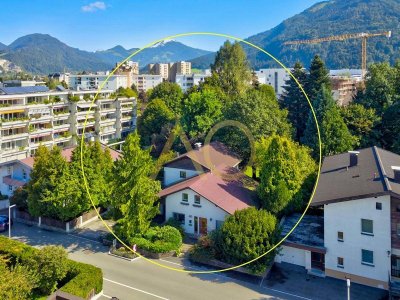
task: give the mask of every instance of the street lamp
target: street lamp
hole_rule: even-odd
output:
[[[9,231],[9,238],[11,238],[11,208],[15,207],[16,205],[17,204],[12,204],[14,205],[9,206],[9,225],[8,223],[9,229],[8,227]]]
[[[347,285],[347,300],[350,300],[350,288],[351,282],[349,278],[346,279]]]

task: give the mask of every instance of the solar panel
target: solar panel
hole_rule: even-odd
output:
[[[61,85],[57,85],[56,88],[58,91],[65,91],[65,88]]]
[[[50,90],[45,86],[27,86],[25,87],[1,87],[0,89],[3,93],[8,95],[17,94],[25,94],[36,93],[47,92]]]

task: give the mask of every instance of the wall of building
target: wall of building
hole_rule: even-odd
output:
[[[261,69],[255,72],[255,74],[257,77],[260,84],[265,84],[269,85],[273,87],[278,98],[281,96],[284,90],[283,87],[285,85],[285,81],[289,79],[290,78],[288,73],[282,68],[270,68],[268,69]]]
[[[286,246],[285,245],[279,248],[279,252],[275,257],[275,262],[279,263],[284,262],[293,264],[304,267],[308,270],[309,269],[311,269],[311,252],[307,250]]]
[[[180,169],[176,168],[164,167],[164,185],[167,186],[168,186],[176,182],[184,180],[185,179],[180,177],[180,173],[181,171],[185,171],[187,176],[185,177],[188,178],[195,176],[199,174],[199,172],[195,170],[190,170]]]
[[[197,195],[195,192],[190,189],[186,189],[170,195],[166,197],[165,202],[165,212],[166,220],[172,217],[174,212],[177,213],[185,214],[185,224],[182,225],[185,231],[190,234],[194,234],[194,216],[205,218],[207,218],[207,231],[210,232],[216,229],[216,221],[224,221],[229,214],[208,200],[203,197],[200,197],[200,203],[201,207],[197,207],[193,206],[194,202],[194,196]],[[182,196],[183,192],[188,194],[188,205],[181,204]]]
[[[344,274],[351,277],[358,278],[367,278],[366,282],[381,282],[374,287],[383,288],[382,282],[387,282],[390,270],[391,231],[390,215],[390,196],[376,197],[329,204],[324,206],[324,241],[327,252],[325,258],[326,275],[338,277],[337,274]],[[361,233],[361,219],[366,219],[373,220],[373,236],[367,235]],[[373,266],[362,264],[362,249],[373,251],[374,262]],[[344,232],[344,242],[338,241],[337,234],[338,231]],[[338,267],[337,262],[338,257],[344,258],[344,268]],[[382,210],[376,210],[376,202],[382,203]]]

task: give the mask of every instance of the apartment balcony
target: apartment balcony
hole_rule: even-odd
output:
[[[8,135],[2,135],[1,139],[2,141],[17,140],[22,140],[28,138],[29,134],[25,132],[26,133],[19,133]]]
[[[49,146],[53,145],[54,143],[53,139],[49,140],[43,141],[32,142],[29,142],[29,147],[32,148],[38,148],[40,145]]]
[[[55,131],[57,130],[68,129],[70,128],[70,124],[68,123],[63,124],[55,125],[53,126]]]
[[[131,106],[121,106],[121,111],[124,112],[128,112],[133,111],[133,105],[129,105]]]
[[[20,125],[25,125],[28,123],[29,119],[28,117],[21,117],[21,118],[3,119],[1,121],[1,127],[4,128],[12,127]]]
[[[26,147],[21,146],[19,147],[5,149],[1,149],[1,154],[3,158],[12,156],[12,159],[18,159],[22,158],[18,156],[22,156],[26,155]]]
[[[107,134],[114,133],[116,132],[116,128],[103,128],[100,130],[100,134],[103,135]]]
[[[104,118],[106,119],[101,119],[100,122],[101,125],[105,124],[109,124],[116,123],[116,118]]]
[[[116,109],[115,107],[111,107],[109,108],[101,108],[100,110],[101,114],[112,113],[113,113],[117,110]]]

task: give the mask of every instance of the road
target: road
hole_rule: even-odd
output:
[[[321,278],[307,275],[304,268],[291,265],[281,266],[273,272],[272,279],[261,281],[251,276],[237,275],[236,273],[194,274],[172,271],[155,265],[141,258],[130,261],[108,255],[108,248],[91,239],[96,236],[94,231],[98,231],[96,224],[73,234],[68,234],[44,230],[39,228],[16,223],[13,227],[12,233],[14,238],[37,247],[52,244],[61,245],[66,248],[71,259],[95,265],[103,269],[103,295],[100,299],[105,300],[115,296],[122,300],[139,299],[169,299],[173,300],[202,299],[212,300],[217,299],[263,300],[278,299],[293,300],[324,299],[329,300],[346,299],[346,285],[344,281],[331,278]],[[372,299],[381,299],[385,295],[385,291],[364,286],[353,283],[351,287],[351,300]],[[205,268],[191,264],[187,259],[173,257],[165,259],[152,261],[176,268],[190,270],[206,270]]]
[[[260,287],[258,283],[252,283],[230,278],[223,274],[206,274],[198,275],[168,270],[152,264],[141,258],[130,261],[108,255],[108,249],[99,243],[85,238],[77,234],[66,234],[44,230],[34,227],[16,223],[13,228],[13,238],[38,247],[50,244],[61,245],[68,250],[71,259],[95,265],[103,269],[104,283],[104,295],[99,299],[109,299],[112,295],[122,299],[203,299],[250,299],[254,300],[259,299],[308,299],[298,296],[289,294],[264,287]],[[160,263],[182,269],[182,264],[187,268],[202,268],[192,265],[188,260],[177,258],[169,258],[165,260],[155,260]]]

